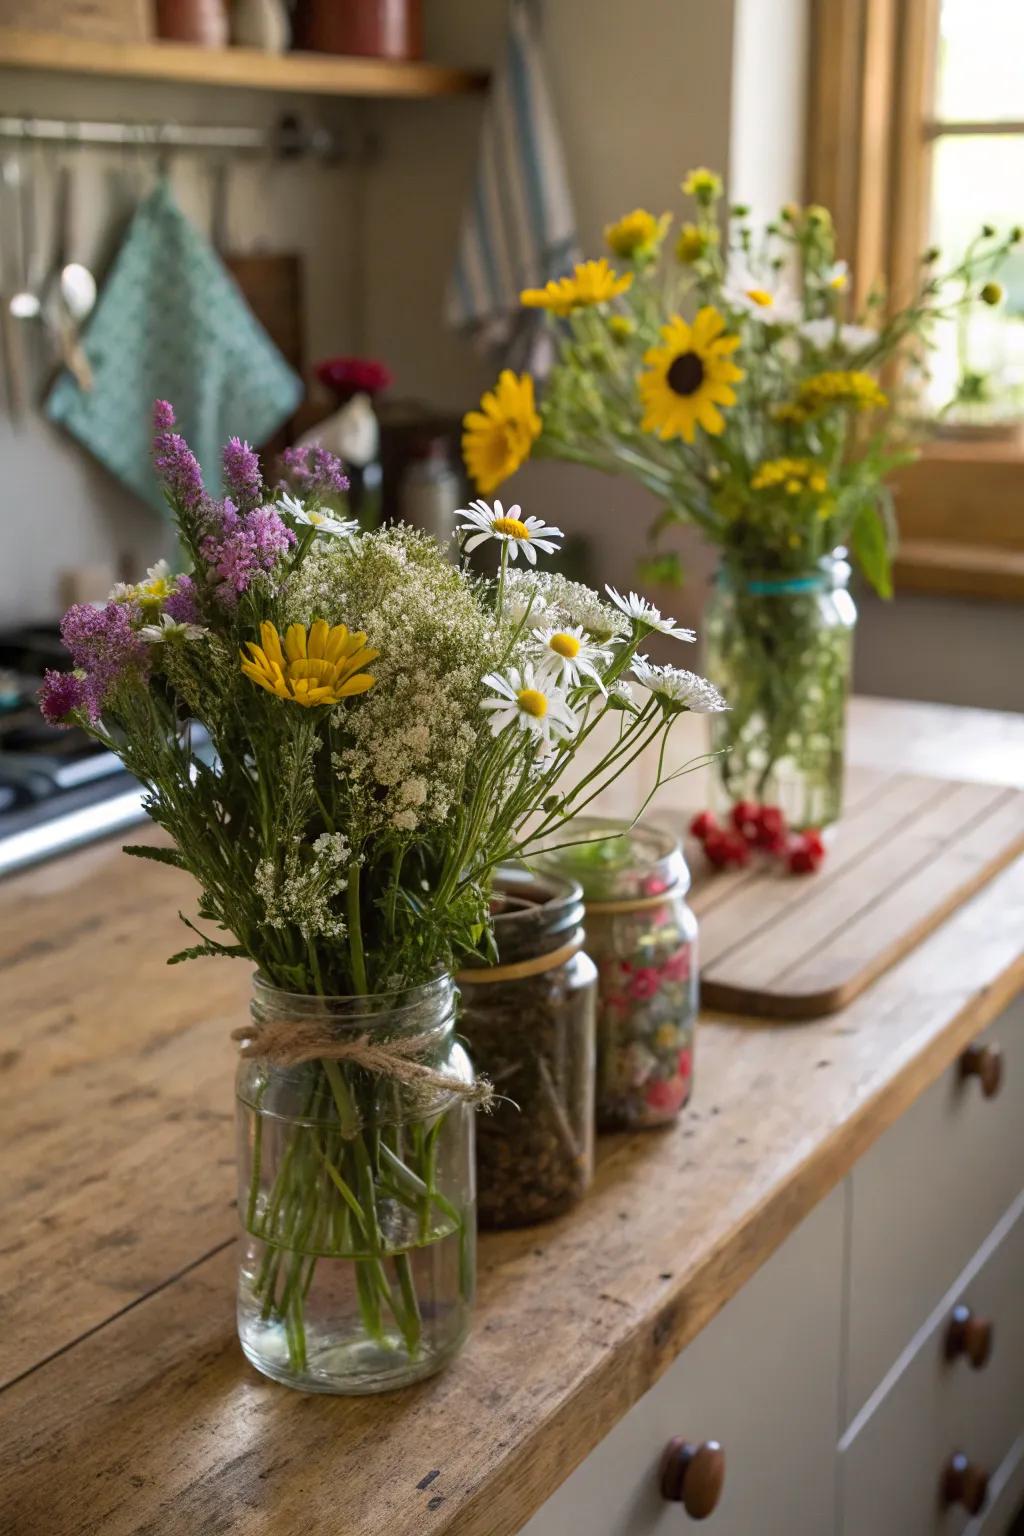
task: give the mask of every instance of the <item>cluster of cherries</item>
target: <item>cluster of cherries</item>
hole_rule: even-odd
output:
[[[782,859],[791,874],[810,874],[818,869],[825,855],[825,846],[819,831],[814,828],[795,833],[790,831],[780,807],[743,800],[732,806],[728,824],[720,824],[711,811],[700,812],[690,823],[690,832],[701,844],[708,861],[717,868],[742,867],[748,864],[755,851]]]

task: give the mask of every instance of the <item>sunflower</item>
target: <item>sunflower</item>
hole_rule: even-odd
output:
[[[350,632],[345,624],[329,626],[325,619],[316,619],[309,631],[298,623],[288,626],[283,644],[275,624],[265,621],[260,626],[261,646],[248,642],[249,657],[242,653],[241,670],[256,684],[281,699],[308,707],[338,703],[343,698],[365,692],[374,685],[375,678],[360,669],[375,659],[380,652],[366,646],[366,633]]]
[[[655,255],[671,221],[671,214],[663,214],[660,218],[643,209],[636,209],[622,217],[616,222],[605,227],[604,234],[605,242],[617,257],[638,261],[643,261]]]
[[[608,302],[628,290],[633,281],[633,273],[617,276],[606,257],[576,265],[572,276],[549,281],[544,288],[522,290],[520,300],[524,307],[546,309],[563,318],[577,309]]]
[[[731,385],[743,379],[744,373],[731,360],[730,354],[741,344],[738,336],[724,334],[725,320],[713,306],[704,306],[690,325],[677,314],[660,330],[664,345],[650,349],[643,357],[649,369],[638,377],[638,389],[645,410],[641,428],[658,434],[663,440],[678,437],[693,443],[697,424],[711,435],[721,435],[726,424],[718,406],[735,404],[736,396]]]
[[[463,420],[462,451],[467,470],[483,494],[490,494],[529,457],[532,445],[541,432],[541,420],[535,408],[533,379],[527,374],[517,375],[510,370],[503,370],[494,390],[486,392],[482,398],[480,409],[467,413]]]

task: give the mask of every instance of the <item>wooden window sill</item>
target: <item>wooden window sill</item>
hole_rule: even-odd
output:
[[[938,539],[908,538],[901,541],[894,567],[894,579],[897,595],[902,591],[917,591],[940,595],[1013,601],[1024,601],[1024,549],[964,543]]]

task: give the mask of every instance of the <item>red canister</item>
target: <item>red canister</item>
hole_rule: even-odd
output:
[[[422,57],[423,49],[421,0],[304,0],[299,4],[296,20],[296,43],[300,48],[337,54],[413,61]]]

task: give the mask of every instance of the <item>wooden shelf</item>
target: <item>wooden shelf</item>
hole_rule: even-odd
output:
[[[125,43],[88,40],[59,35],[0,28],[0,67],[212,86],[357,97],[420,98],[460,94],[485,88],[487,74],[423,62],[404,62],[313,53],[294,53],[276,56],[245,48],[209,49],[169,42]]]
[[[1024,551],[1004,546],[988,545],[981,546],[949,540],[913,538],[901,541],[894,564],[894,580],[898,592],[915,591],[936,595],[989,598],[1013,602],[1024,601]]]

